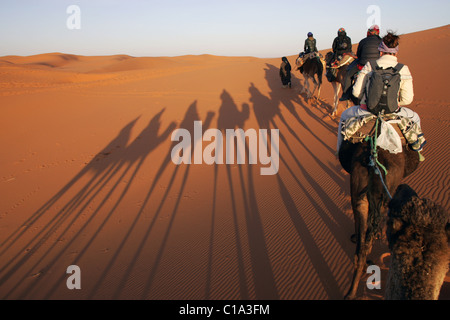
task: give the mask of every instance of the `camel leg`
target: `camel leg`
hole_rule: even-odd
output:
[[[306,96],[308,100],[310,96],[310,91],[311,93],[310,88],[309,78],[307,75],[305,79],[307,85],[306,86]]]
[[[335,115],[337,114],[337,110],[339,102],[339,96],[341,89],[341,84],[337,82],[335,82],[336,88],[335,86],[334,95],[335,112],[334,116]]]
[[[309,77],[307,76],[305,76],[304,86],[304,90],[306,93],[306,98],[309,99],[310,95],[309,81]]]
[[[336,82],[332,82],[332,84],[334,91],[334,109],[332,113],[332,116],[335,116],[337,113],[337,109],[339,101],[339,95],[341,87],[340,83]]]
[[[366,235],[368,227],[369,206],[368,191],[368,185],[370,180],[370,176],[367,168],[357,162],[356,162],[352,170],[350,178],[351,204],[354,215],[356,239],[356,248],[354,258],[354,271],[351,285],[349,290],[344,299],[354,299],[356,295],[359,283],[365,268],[368,252],[371,248],[371,239],[369,244],[366,242],[367,238]]]
[[[313,76],[312,80],[314,84],[314,87],[310,95],[310,98],[313,97],[318,85],[318,84],[314,78]]]
[[[317,90],[317,94],[316,99],[318,102],[320,98],[320,92],[321,86],[319,77],[316,73],[313,78],[314,80],[315,86],[314,91],[314,93],[316,89]],[[317,81],[316,79],[317,77]]]
[[[300,93],[301,94],[303,94],[306,90],[307,81],[306,80],[306,76],[304,79],[303,87]]]
[[[317,100],[320,100],[321,84],[319,82],[318,87]]]
[[[350,100],[347,100],[346,105],[346,109],[348,109],[351,105]]]
[[[346,300],[354,299],[356,295],[359,283],[363,274],[364,270],[366,266],[367,255],[368,255],[372,245],[372,240],[366,243],[366,233],[368,225],[367,224],[369,208],[368,198],[365,194],[364,197],[354,202],[352,199],[352,205],[354,213],[355,219],[355,228],[357,239],[356,249],[354,259],[354,272],[352,281],[351,286],[348,292],[345,297]]]

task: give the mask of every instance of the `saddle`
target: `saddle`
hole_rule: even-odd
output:
[[[349,63],[357,58],[357,56],[352,52],[347,52],[343,54],[341,60],[337,59],[333,62],[330,64],[330,68],[335,68],[337,69]]]
[[[355,53],[351,52],[347,52],[343,54],[343,60],[345,57],[350,58],[357,59],[357,55]]]
[[[307,60],[310,59],[317,58],[322,59],[323,57],[323,55],[321,53],[317,52],[312,52],[305,54],[303,51],[299,56],[296,61],[297,69],[300,69]]]
[[[390,114],[382,115],[381,120],[391,125],[400,139],[402,147],[408,145],[409,145],[412,150],[416,151],[420,151],[426,143],[424,136],[420,127],[417,123],[412,122],[409,118],[402,117],[394,113]],[[353,144],[361,143],[374,136],[376,131],[377,119],[377,115],[364,115],[366,116],[355,117],[347,119],[342,125],[341,133],[344,137],[344,141],[347,141]],[[384,133],[381,131],[380,136]]]

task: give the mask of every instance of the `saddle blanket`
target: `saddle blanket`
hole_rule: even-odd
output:
[[[377,146],[392,153],[397,153],[402,152],[402,145],[408,144],[413,151],[421,151],[426,142],[422,131],[419,125],[408,118],[400,116],[396,114],[389,114],[381,116],[381,125],[379,135],[377,138]],[[348,119],[342,123],[342,128],[341,133],[344,139],[352,143],[360,143],[367,139],[365,138],[372,137],[375,133],[376,115],[366,115],[362,116],[354,117]]]
[[[331,63],[329,67],[329,68],[336,69],[337,69],[348,64],[357,58],[357,57],[353,52],[343,53],[341,60],[338,59]]]
[[[321,53],[317,52],[313,52],[306,54],[305,54],[302,52],[296,60],[296,64],[299,69],[308,59],[318,58],[317,57],[320,59],[323,59],[323,55]]]

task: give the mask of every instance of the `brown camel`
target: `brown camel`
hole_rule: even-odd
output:
[[[301,93],[306,92],[307,95],[306,98],[309,99],[314,95],[316,88],[318,91],[316,99],[319,99],[320,95],[320,91],[322,83],[322,78],[324,67],[324,65],[320,59],[315,57],[304,60],[299,56],[296,60],[297,69],[304,77],[304,84]],[[313,91],[310,91],[309,86],[309,82],[310,78],[314,84],[314,88]]]
[[[347,71],[347,67],[352,63],[355,58],[351,55],[344,55],[340,64],[336,69],[336,74],[332,81],[330,81],[333,87],[334,93],[334,99],[333,103],[334,107],[331,116],[336,116],[339,102],[339,94],[344,83],[345,78]],[[330,72],[331,67],[330,66],[331,61],[333,57],[333,52],[330,51],[326,54],[325,59],[328,71],[326,72]],[[350,107],[351,100],[346,100],[346,108]]]
[[[356,249],[354,257],[354,273],[351,286],[345,297],[347,299],[354,299],[356,295],[358,286],[366,264],[366,259],[372,248],[373,239],[380,233],[381,223],[387,212],[387,206],[390,200],[390,195],[394,193],[403,178],[409,175],[419,166],[419,156],[417,152],[410,150],[407,146],[403,146],[403,152],[396,154],[392,154],[385,150],[377,148],[377,153],[373,151],[369,142],[363,142],[352,144],[345,140],[339,149],[339,159],[343,168],[350,174],[351,202],[354,215],[356,238]],[[387,171],[387,175],[380,169],[378,163],[382,164]],[[384,184],[389,192],[386,192]]]
[[[406,184],[401,184],[389,204],[387,228],[387,236],[391,255],[391,259],[385,293],[385,299],[390,300],[437,300],[446,274],[449,268],[450,249],[448,245],[450,238],[450,215],[443,207],[426,198],[420,199],[415,191]]]

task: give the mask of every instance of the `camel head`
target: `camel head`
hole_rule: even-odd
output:
[[[330,51],[325,55],[325,61],[328,65],[330,63],[333,57],[333,53],[334,52]]]
[[[301,68],[304,62],[302,58],[302,57],[299,56],[296,60],[296,65],[299,70],[300,66]]]

